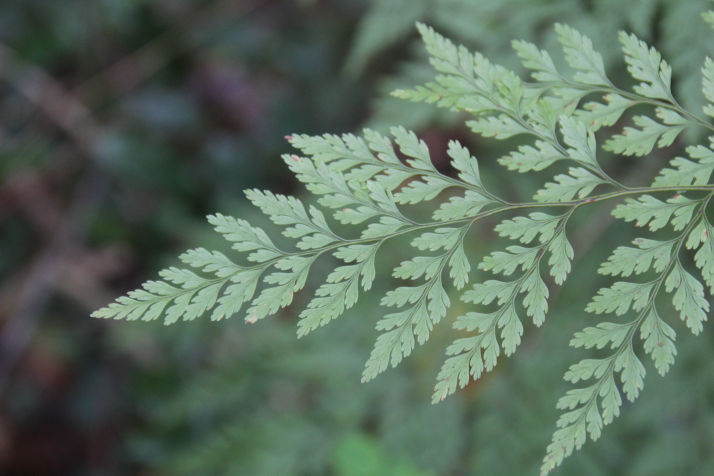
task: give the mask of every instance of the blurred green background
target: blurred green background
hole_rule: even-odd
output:
[[[294,317],[307,298],[303,295],[278,317],[248,328],[239,316],[221,324],[199,321],[174,325],[95,321],[88,314],[174,262],[176,254],[198,244],[226,249],[202,218],[213,211],[260,221],[241,193],[250,186],[303,195],[278,156],[289,151],[285,134],[355,131],[364,126],[383,128],[396,123],[415,128],[431,147],[437,166],[446,167],[445,143],[459,137],[479,157],[484,178],[516,200],[529,197],[542,177],[516,176],[496,167],[496,159],[513,143],[491,143],[468,134],[458,115],[389,98],[388,91],[430,79],[431,74],[415,34],[414,22],[420,20],[502,64],[517,68],[509,40],[522,37],[555,51],[552,23],[564,21],[590,35],[617,79],[627,84],[615,34],[620,28],[632,31],[659,47],[675,70],[675,91],[694,111],[701,102],[699,69],[705,55],[713,53],[714,33],[698,16],[711,2],[654,0],[254,0],[2,0],[0,8],[0,475],[377,475],[392,476],[536,474],[556,419],[555,403],[566,387],[561,374],[582,352],[566,347],[572,333],[597,319],[581,310],[602,281],[594,272],[611,248],[632,238],[630,226],[612,226],[606,206],[580,215],[569,232],[576,249],[576,269],[564,289],[552,290],[551,311],[545,329],[527,328],[523,345],[512,359],[504,359],[495,371],[438,406],[429,404],[434,379],[453,334],[446,323],[405,363],[368,384],[359,384],[362,366],[376,337],[379,296],[394,285],[385,267],[371,295],[331,325],[297,341]],[[595,442],[566,462],[558,475],[714,475],[714,363],[711,331],[695,339],[672,318],[678,333],[679,360],[664,380],[649,366],[645,393]],[[643,184],[682,144],[641,161],[606,162],[608,167],[631,184]],[[468,240],[474,261],[498,245],[487,222]],[[401,261],[404,243],[394,242],[381,255],[386,260]],[[452,318],[466,308],[453,296]]]

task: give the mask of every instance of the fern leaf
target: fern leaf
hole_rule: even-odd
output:
[[[560,24],[556,24],[555,29],[558,39],[562,46],[565,54],[565,58],[570,67],[577,71],[574,77],[575,81],[594,86],[611,84],[605,72],[604,65],[601,55],[594,50],[591,40],[576,30],[566,25]]]
[[[627,155],[644,156],[650,153],[655,146],[662,148],[669,146],[684,129],[688,125],[688,121],[675,113],[665,114],[665,110],[658,107],[658,117],[667,119],[660,123],[647,116],[636,116],[632,119],[637,127],[626,127],[622,134],[612,136],[605,144],[604,148],[615,153]]]
[[[703,328],[703,322],[707,320],[707,315],[710,306],[704,295],[704,288],[700,282],[691,274],[684,269],[680,261],[677,262],[665,281],[665,288],[667,292],[672,293],[672,302],[676,310],[680,312],[681,318],[695,335],[699,334]]]
[[[674,362],[674,359],[677,353],[674,343],[676,336],[675,332],[658,314],[654,307],[643,322],[641,328],[641,337],[644,343],[644,348],[645,352],[651,355],[655,366],[660,375],[664,376]]]
[[[588,126],[589,130],[594,132],[602,127],[614,125],[622,116],[625,111],[635,105],[635,102],[616,93],[610,93],[603,96],[604,103],[592,101],[585,103],[582,108],[575,111],[575,116]]]
[[[611,214],[627,222],[634,222],[640,227],[647,225],[652,232],[671,224],[675,230],[681,230],[687,224],[699,201],[688,199],[682,196],[677,196],[663,201],[650,195],[644,195],[634,199],[628,198],[625,203],[617,206]]]
[[[714,168],[714,153],[710,147],[698,146],[690,146],[686,149],[689,156],[692,160],[680,157],[677,157],[670,161],[670,167],[663,168],[653,182],[653,186],[662,186],[660,187],[675,186],[703,185],[708,183]]]
[[[642,82],[633,88],[636,93],[648,98],[667,100],[671,99],[671,68],[661,57],[660,53],[652,47],[648,47],[645,42],[641,40],[634,35],[621,32],[619,38],[628,68],[629,72],[633,78]]]
[[[555,182],[547,182],[544,188],[538,190],[534,196],[534,199],[539,202],[565,202],[570,201],[576,198],[583,198],[589,195],[597,186],[605,183],[602,179],[582,167],[572,167],[568,169],[568,175],[562,174],[554,176]]]
[[[662,272],[665,268],[671,257],[672,250],[674,246],[674,241],[660,241],[642,238],[637,238],[632,242],[638,247],[620,247],[616,248],[606,262],[601,265],[598,272],[605,275],[628,277],[633,274],[642,274],[652,269],[657,272]]]
[[[566,159],[566,157],[551,144],[543,141],[535,141],[535,147],[530,145],[520,146],[517,151],[513,151],[509,155],[499,158],[499,163],[511,170],[515,170],[522,173],[532,171],[539,171],[548,167],[556,161]]]
[[[540,49],[535,45],[526,41],[514,40],[512,46],[520,58],[524,67],[533,71],[531,75],[534,80],[541,82],[560,81],[562,78],[548,52]]]
[[[687,246],[691,249],[699,247],[694,256],[696,266],[698,267],[704,280],[709,286],[710,292],[714,293],[714,228],[706,218],[702,218],[697,226],[692,231]]]

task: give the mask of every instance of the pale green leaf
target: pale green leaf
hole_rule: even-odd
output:
[[[539,243],[546,243],[552,238],[563,216],[554,216],[541,212],[533,212],[526,217],[520,216],[500,222],[494,229],[500,236],[507,237],[519,241],[524,244],[531,243],[537,236]]]
[[[614,367],[614,372],[620,372],[623,390],[627,398],[631,402],[635,400],[643,387],[645,374],[645,369],[641,362],[635,354],[631,346],[627,346],[625,351],[619,354],[615,360]]]
[[[643,346],[645,351],[652,356],[655,367],[660,374],[664,376],[674,362],[674,359],[677,353],[674,343],[676,336],[675,331],[665,322],[661,319],[654,308],[653,308],[643,322],[640,329],[641,333],[641,337],[644,342]]]
[[[641,310],[647,305],[654,283],[637,283],[618,281],[611,286],[606,288],[601,288],[591,302],[587,305],[586,310],[597,314],[614,312],[617,315],[621,315],[627,312],[631,308],[635,311]]]
[[[648,116],[639,115],[632,118],[636,127],[625,127],[622,134],[614,135],[604,144],[603,148],[612,152],[626,155],[643,156],[649,154],[655,146],[662,148],[671,145],[679,134],[683,131],[687,124],[684,119],[670,124],[657,122]]]
[[[702,185],[708,184],[714,167],[714,153],[710,148],[699,145],[697,146],[690,146],[686,149],[689,156],[692,160],[680,157],[677,157],[670,161],[669,166],[661,170],[659,175],[654,179],[653,186],[660,187]]]
[[[462,197],[458,196],[452,197],[447,201],[443,202],[437,210],[433,214],[433,219],[439,221],[445,221],[475,216],[479,214],[483,208],[494,203],[492,200],[474,191],[467,190]]]
[[[576,110],[575,114],[577,118],[587,125],[588,129],[594,132],[605,126],[612,126],[619,120],[624,112],[635,104],[635,102],[614,93],[603,95],[604,103],[592,101],[585,103],[581,109]]]
[[[562,114],[559,119],[561,134],[566,145],[571,146],[567,151],[570,159],[592,166],[598,166],[596,155],[596,145],[594,133],[588,130],[583,122],[577,119]]]
[[[691,274],[685,270],[678,260],[675,266],[667,277],[665,284],[666,291],[673,294],[672,298],[672,302],[676,310],[680,312],[680,317],[695,335],[699,334],[703,328],[703,322],[707,321],[707,316],[710,306],[709,301],[705,298],[703,285]]]
[[[523,65],[528,69],[532,70],[531,76],[537,81],[542,82],[558,81],[562,79],[553,61],[548,52],[540,49],[532,43],[520,40],[513,40],[512,45],[521,59]]]
[[[574,251],[563,230],[549,244],[547,249],[550,254],[548,261],[548,265],[550,268],[550,274],[554,279],[556,284],[560,285],[564,283],[571,269],[571,263],[574,256]]]
[[[668,264],[671,256],[674,245],[674,241],[659,241],[643,238],[638,238],[632,241],[636,248],[622,246],[615,249],[606,262],[601,265],[598,272],[607,275],[628,277],[633,274],[642,274],[652,269],[657,272],[662,272]]]
[[[612,349],[619,347],[623,342],[632,326],[631,323],[621,324],[609,322],[602,322],[593,327],[588,327],[575,333],[569,344],[574,347],[582,347],[588,349],[593,348],[601,349],[608,346]]]
[[[520,267],[524,271],[530,267],[536,261],[540,247],[525,247],[513,245],[506,248],[506,251],[497,251],[485,256],[478,268],[485,270],[506,275],[514,274],[512,273]]]
[[[469,154],[469,150],[456,141],[450,141],[448,145],[447,153],[452,160],[452,165],[459,171],[458,175],[461,180],[478,188],[481,188],[482,186],[477,159]]]
[[[660,53],[654,47],[649,47],[641,40],[634,35],[620,32],[619,38],[625,57],[629,72],[634,79],[642,81],[634,87],[636,93],[649,98],[667,100],[671,99],[671,68],[661,57]]]
[[[505,114],[495,116],[490,116],[473,120],[467,121],[466,124],[473,132],[487,138],[493,138],[501,140],[510,138],[516,135],[529,133],[530,131],[520,123]]]
[[[556,23],[555,30],[559,41],[563,47],[566,61],[577,72],[574,76],[574,80],[590,85],[609,85],[610,83],[606,75],[603,61],[601,55],[594,50],[591,40],[576,30],[566,25]]]
[[[538,171],[545,169],[555,162],[567,158],[550,143],[540,140],[535,142],[534,146],[524,145],[519,146],[517,151],[514,151],[509,154],[498,159],[499,163],[511,170],[515,170],[519,172]]]
[[[549,296],[549,291],[539,272],[535,271],[525,279],[521,288],[521,292],[525,294],[523,301],[523,305],[526,310],[526,315],[532,318],[534,325],[541,326],[545,319],[548,309],[548,305],[547,300]]]
[[[625,203],[617,206],[612,213],[614,217],[622,219],[627,222],[635,222],[638,227],[648,225],[651,231],[656,231],[671,223],[675,230],[681,230],[686,225],[699,202],[682,196],[676,196],[664,202],[650,195],[642,195],[636,199],[628,198]]]
[[[604,181],[587,170],[580,167],[570,167],[568,175],[562,174],[554,176],[555,182],[547,182],[544,188],[538,190],[534,196],[534,199],[539,202],[563,202],[570,201],[576,198],[583,198],[590,194],[598,185],[605,183]]]

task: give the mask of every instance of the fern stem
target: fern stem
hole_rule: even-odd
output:
[[[558,202],[530,202],[516,203],[506,202],[501,206],[486,211],[473,216],[457,219],[422,223],[412,222],[411,226],[396,231],[387,236],[367,238],[346,239],[320,248],[296,252],[286,253],[285,256],[306,256],[312,254],[323,253],[344,246],[355,244],[362,244],[389,239],[425,229],[443,226],[456,225],[468,222],[472,225],[484,218],[504,212],[528,208],[567,207],[572,207],[573,211],[581,206],[613,199],[646,193],[658,193],[692,191],[702,191],[714,192],[714,183],[713,185],[668,187],[636,187],[621,191],[592,196],[577,200]],[[244,270],[257,269],[266,263],[262,263],[258,265],[244,268]],[[283,257],[272,258],[268,263],[273,264]]]
[[[401,163],[386,162],[373,157],[361,156],[348,151],[341,151],[344,157],[366,164],[375,164],[387,168],[408,172],[414,174],[415,172],[419,175],[435,177],[451,184],[452,186],[477,192],[498,203],[506,203],[503,199],[485,189],[484,187],[479,187],[458,179],[441,173],[437,171],[432,171],[424,169],[418,169],[410,167]]]
[[[684,109],[674,97],[670,94],[670,101],[647,98],[637,94],[620,88],[609,82],[609,87],[596,86],[577,82],[561,76],[562,83],[554,82],[525,83],[539,88],[548,87],[566,87],[595,93],[612,94],[616,94],[627,99],[632,101],[636,104],[646,104],[655,107],[659,107],[674,111],[687,119],[692,123],[714,132],[714,125],[708,121]]]
[[[282,259],[288,256],[301,257],[310,256],[315,260],[325,253],[344,246],[382,241],[421,230],[443,226],[456,225],[468,223],[465,228],[464,235],[474,223],[490,216],[509,211],[530,208],[563,207],[570,207],[569,216],[578,208],[584,205],[622,197],[644,193],[654,193],[692,191],[710,191],[710,197],[714,190],[714,184],[705,186],[667,187],[639,187],[593,196],[578,200],[562,202],[539,202],[511,203],[500,200],[503,205],[473,216],[460,219],[419,223],[409,220],[410,225],[389,235],[371,238],[343,239],[335,235],[338,241],[320,248],[294,252],[285,252],[279,256],[265,262],[252,266],[239,266],[239,270],[226,277],[206,280],[198,286],[191,288],[181,288],[179,293],[169,296],[158,296],[154,302],[167,301],[167,303],[180,296],[191,293],[196,293],[209,286],[220,283],[226,284],[239,272],[258,270],[262,273]]]
[[[568,151],[555,136],[555,134],[551,137],[541,135],[531,124],[518,114],[510,112],[504,109],[501,109],[502,112],[510,117],[517,122],[533,136],[546,141],[552,145],[563,157],[570,158]],[[576,162],[581,166],[585,168],[607,182],[611,185],[621,190],[625,190],[628,188],[608,175],[599,164],[593,166],[577,161]]]

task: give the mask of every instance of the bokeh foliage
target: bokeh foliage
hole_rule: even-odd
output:
[[[497,174],[498,146],[486,145],[458,126],[458,115],[388,97],[385,93],[431,79],[422,50],[416,47],[414,21],[426,21],[451,37],[514,67],[509,41],[514,37],[553,47],[552,22],[567,22],[592,37],[610,67],[619,56],[616,31],[628,29],[659,48],[673,66],[675,90],[687,105],[700,104],[698,71],[713,34],[698,15],[709,7],[705,0],[597,1],[355,0],[300,2],[172,2],[163,0],[46,2],[10,0],[0,11],[0,40],[9,52],[0,57],[0,270],[3,280],[0,312],[6,332],[25,290],[35,290],[32,272],[48,249],[59,258],[54,282],[40,290],[47,303],[31,315],[38,321],[31,340],[0,392],[0,473],[57,472],[85,474],[290,474],[387,475],[536,474],[556,415],[553,398],[567,388],[560,375],[579,353],[562,345],[588,319],[581,306],[602,283],[591,281],[607,250],[632,238],[624,226],[611,229],[606,208],[580,219],[573,240],[580,264],[555,300],[548,329],[527,331],[518,357],[503,362],[495,372],[444,403],[432,407],[429,398],[445,345],[454,337],[444,328],[404,365],[365,385],[358,383],[381,315],[376,303],[361,303],[345,317],[298,342],[291,310],[249,328],[239,320],[214,325],[203,320],[170,328],[145,324],[111,325],[87,319],[89,311],[130,288],[171,261],[177,252],[215,239],[202,217],[217,211],[250,219],[253,213],[239,192],[252,186],[300,194],[278,156],[290,149],[282,136],[291,133],[343,132],[368,124],[377,127],[399,124],[416,128],[436,152],[452,137],[461,137],[488,167],[484,178],[517,197],[534,186],[528,177],[502,179]],[[647,393],[610,428],[608,437],[588,446],[559,470],[564,475],[708,475],[714,473],[714,374],[708,353],[714,339],[706,332],[696,340],[678,327],[680,355],[665,380],[648,367]],[[49,81],[90,111],[89,117],[65,124],[42,104],[66,104],[51,91],[37,97],[25,88]],[[488,222],[468,244],[470,254],[483,255],[495,248]],[[634,162],[611,166],[644,183],[648,165]],[[57,252],[51,246],[63,222],[72,222],[71,241]],[[672,149],[654,153],[648,160],[659,164],[680,151],[677,142]],[[384,252],[398,264],[405,252],[396,244]],[[377,296],[395,285],[387,278],[377,281]]]

